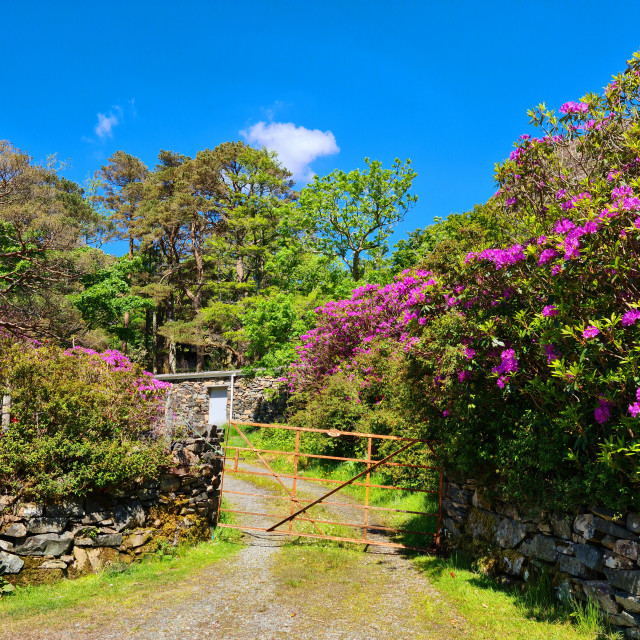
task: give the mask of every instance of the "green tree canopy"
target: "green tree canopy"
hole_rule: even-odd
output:
[[[81,273],[79,266],[85,258],[82,248],[86,238],[94,236],[103,222],[84,197],[84,192],[75,184],[57,175],[53,160],[45,165],[34,163],[29,156],[6,141],[0,141],[0,328],[19,334],[46,335],[67,338],[81,327],[81,320],[63,297],[78,284]]]
[[[316,176],[313,182],[301,191],[296,210],[302,225],[314,238],[318,250],[327,255],[336,257],[343,261],[356,282],[364,275],[363,258],[378,259],[388,250],[387,240],[393,229],[417,200],[417,196],[408,193],[416,174],[410,167],[411,161],[407,160],[403,165],[397,158],[390,169],[383,169],[381,162],[364,158],[368,169],[363,171],[357,169],[348,173],[341,170],[336,170],[324,177]]]

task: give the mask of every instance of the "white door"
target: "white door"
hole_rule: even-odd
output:
[[[227,402],[228,386],[218,386],[216,387],[209,387],[209,425],[220,426],[227,423]]]

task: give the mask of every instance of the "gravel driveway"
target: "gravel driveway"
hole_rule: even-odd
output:
[[[367,553],[335,548],[319,550],[317,546],[283,547],[292,538],[259,532],[247,532],[243,539],[245,546],[233,559],[208,566],[186,581],[170,584],[132,608],[109,615],[101,614],[79,624],[70,616],[69,626],[55,630],[33,629],[12,633],[11,640],[109,640],[113,639],[148,640],[274,640],[289,639],[293,640],[450,639],[467,637],[468,625],[430,585],[409,559],[389,548],[369,547]],[[227,473],[225,489],[264,495],[272,492]],[[263,497],[230,496],[239,510],[265,512],[269,505]],[[317,495],[323,491],[313,483],[299,481],[298,487],[304,494]],[[362,510],[337,507],[343,517],[362,518]],[[243,525],[265,526],[264,522],[252,516],[243,516]],[[315,562],[313,571],[307,570],[309,561]]]

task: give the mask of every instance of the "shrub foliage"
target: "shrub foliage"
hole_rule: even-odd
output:
[[[521,136],[508,160],[496,166],[497,191],[491,202],[509,242],[496,247],[481,246],[447,261],[447,270],[409,270],[387,287],[368,285],[355,290],[351,299],[318,308],[318,325],[304,337],[288,380],[305,407],[294,420],[308,420],[314,412],[360,430],[365,412],[368,425],[389,433],[422,435],[439,439],[450,470],[482,478],[505,498],[558,509],[583,501],[599,501],[614,507],[640,506],[640,386],[638,332],[640,328],[639,254],[640,250],[640,54],[635,54],[624,72],[616,76],[603,95],[589,94],[579,102],[567,102],[555,113],[542,105],[530,112],[532,124],[542,131],[540,137]],[[341,401],[361,408],[329,412],[320,398],[334,394],[338,384],[359,390]]]
[[[137,480],[155,477],[169,458],[166,445],[154,428],[159,417],[166,383],[157,381],[116,351],[100,353],[87,349],[63,349],[56,346],[14,341],[0,338],[0,373],[3,393],[11,396],[10,423],[0,430],[0,488],[1,492],[18,493],[33,499],[54,500],[71,495],[81,496],[96,490],[121,489]]]

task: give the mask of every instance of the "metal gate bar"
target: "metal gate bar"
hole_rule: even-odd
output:
[[[224,452],[223,479],[225,473],[253,476],[272,477],[287,492],[286,496],[226,490],[222,482],[220,500],[225,494],[254,496],[276,501],[286,501],[290,504],[287,516],[236,509],[225,508],[221,505],[218,511],[280,520],[270,527],[245,526],[240,524],[217,523],[220,527],[276,533],[294,536],[350,542],[426,551],[432,551],[440,544],[442,488],[442,468],[438,466],[400,462],[390,462],[392,458],[414,446],[421,445],[438,461],[433,441],[377,434],[338,431],[249,422],[231,421],[227,430]],[[305,433],[322,434],[331,437],[367,438],[367,458],[340,457],[301,452],[301,436]],[[397,509],[370,504],[370,489],[396,490],[438,495],[438,513]],[[438,490],[371,483],[371,472],[387,466],[421,469],[438,473]],[[299,474],[299,461],[301,457],[340,462],[352,462],[365,465],[364,470],[345,481]],[[263,429],[277,429],[295,431],[295,444],[293,452],[255,447],[239,426],[246,426]],[[370,521],[370,511],[416,515],[437,519],[436,532],[430,532],[378,525]],[[313,507],[325,505],[348,507],[363,510],[363,523],[352,523],[309,516],[306,512]],[[412,546],[388,540],[371,539],[367,533],[388,532],[394,534],[410,534],[431,537],[432,543],[428,548]],[[316,499],[306,499],[298,495],[298,480],[340,485]],[[365,487],[364,504],[331,501],[327,499],[349,485]],[[397,441],[401,447],[381,460],[372,459],[372,439]],[[338,535],[329,535],[320,530],[319,524],[343,526],[362,530],[362,538]],[[285,473],[274,470],[262,454],[292,459],[293,473]],[[240,451],[253,453],[268,472],[239,467]],[[294,522],[312,523],[317,533],[309,533],[294,528]],[[228,440],[233,428],[248,446],[231,445]],[[291,488],[284,484],[283,479],[292,480]],[[283,524],[288,524],[287,530],[277,529]],[[364,476],[365,482],[356,481]]]
[[[393,509],[388,507],[373,506],[373,505],[366,506],[363,504],[339,502],[327,501],[323,501],[323,504],[337,506],[341,506],[360,509],[378,510],[409,514],[437,517],[438,513],[431,513],[397,509]],[[226,495],[227,494],[250,496],[279,500],[285,500],[289,502],[290,498],[284,496],[270,495],[229,490],[225,490]],[[297,502],[312,502],[311,499],[298,498]],[[309,479],[305,476],[298,476],[305,480]]]
[[[289,474],[279,472],[277,475],[279,478],[300,479],[311,482],[321,482],[339,484],[344,484],[344,481],[326,478],[318,478]],[[407,487],[403,487],[392,485],[369,484],[371,488],[391,489],[411,492],[439,494],[439,490],[432,490]],[[250,475],[270,477],[275,475],[271,473],[258,472],[240,469],[236,467],[233,472]],[[348,484],[365,487],[367,486],[366,482],[354,482],[349,481]]]

